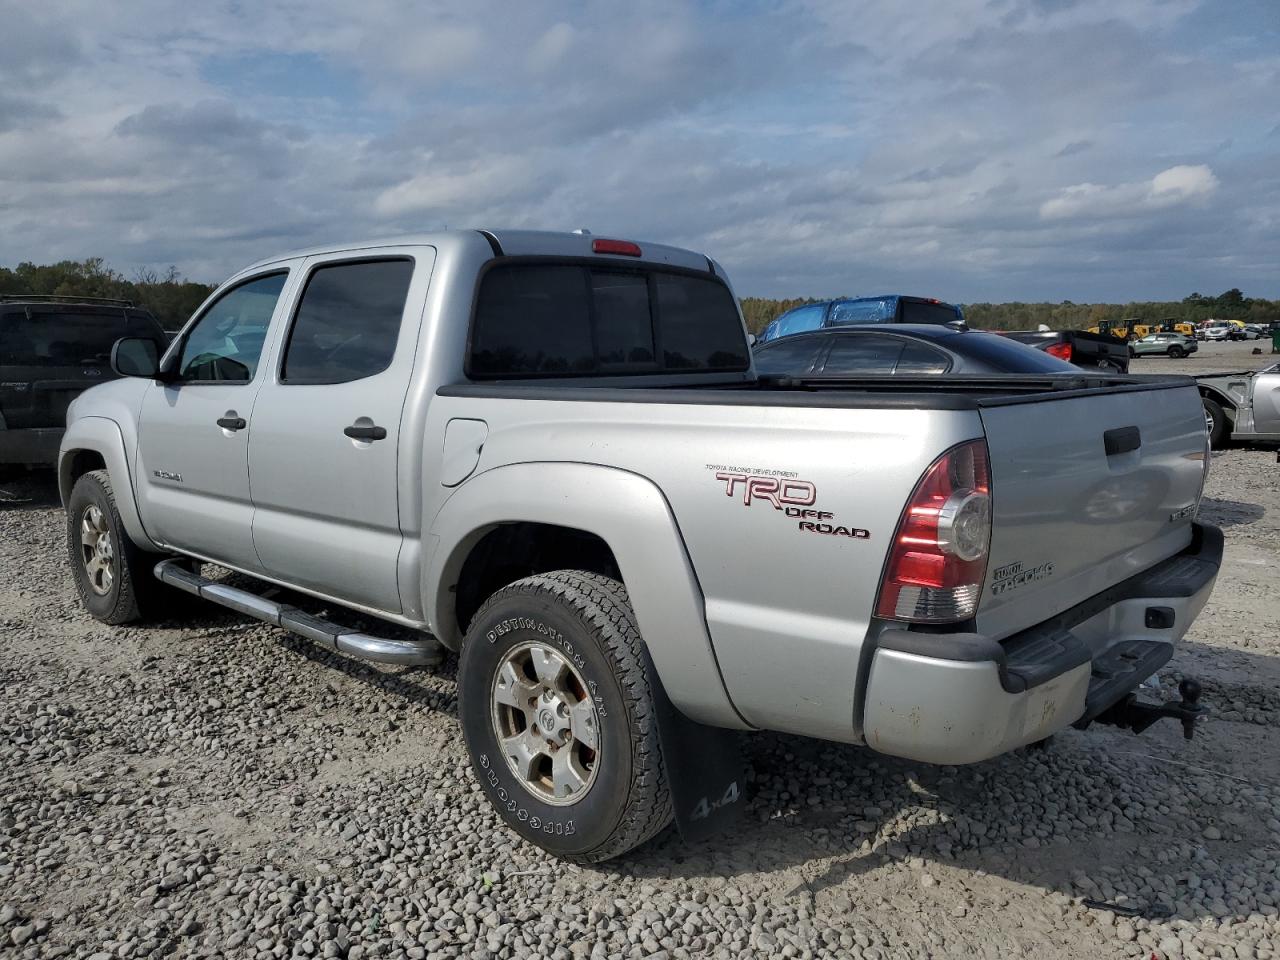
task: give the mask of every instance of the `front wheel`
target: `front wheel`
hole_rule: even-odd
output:
[[[1175,359],[1179,359],[1185,356],[1185,350],[1181,346],[1173,345],[1169,347],[1167,352],[1169,357]]]
[[[472,766],[490,802],[516,834],[559,857],[580,862],[600,862],[624,853],[661,831],[672,819],[671,800],[658,738],[652,667],[622,583],[585,571],[565,570],[528,577],[502,588],[485,603],[469,627],[459,663],[459,715]]]
[[[166,589],[152,576],[153,566],[163,557],[142,551],[128,537],[117,510],[110,478],[106,470],[95,470],[85,474],[76,481],[67,504],[67,542],[69,558],[78,592],[85,607],[95,619],[113,625],[131,622],[157,611]]]

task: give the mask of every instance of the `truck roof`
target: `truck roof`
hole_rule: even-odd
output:
[[[246,269],[251,270],[286,260],[392,246],[429,246],[444,248],[473,244],[478,240],[490,244],[495,255],[531,256],[602,257],[621,262],[663,263],[688,269],[710,270],[723,276],[723,271],[707,256],[684,248],[628,238],[564,231],[457,229],[330,244],[292,251],[255,262]],[[640,256],[593,251],[593,241],[621,239],[639,245]]]

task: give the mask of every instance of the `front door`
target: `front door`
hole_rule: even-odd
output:
[[[430,255],[389,254],[366,254],[360,260],[320,259],[308,262],[304,286],[274,369],[264,380],[249,441],[249,467],[254,497],[254,542],[267,574],[287,582],[382,612],[397,613],[403,609],[396,580],[401,540],[397,474],[401,417],[414,362],[422,306],[433,262]]]
[[[175,381],[150,387],[145,394],[140,415],[137,473],[137,487],[141,517],[149,535],[159,543],[251,571],[260,567],[252,541],[252,514],[247,453],[255,398],[261,386],[261,363],[272,322],[288,277],[288,271],[277,271],[238,283],[213,302],[173,348],[177,353]]]

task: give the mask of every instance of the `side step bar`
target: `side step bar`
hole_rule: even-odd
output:
[[[434,638],[426,637],[420,640],[396,640],[368,635],[311,615],[294,607],[277,603],[255,594],[204,578],[184,565],[188,562],[180,559],[169,559],[158,563],[154,569],[154,576],[168,585],[293,632],[320,644],[330,650],[366,660],[392,664],[433,665],[441,660],[444,650]]]

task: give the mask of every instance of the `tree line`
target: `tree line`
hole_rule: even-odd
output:
[[[213,285],[186,280],[173,265],[162,273],[150,268],[138,268],[131,279],[105,265],[104,258],[96,257],[80,261],[67,260],[45,266],[23,261],[15,268],[0,267],[0,293],[124,298],[152,312],[167,330],[177,330],[214,289]],[[974,303],[962,305],[968,325],[977,329],[1034,329],[1043,323],[1053,329],[1082,329],[1095,325],[1099,320],[1135,317],[1148,321],[1170,319],[1195,323],[1212,318],[1261,323],[1280,321],[1280,301],[1248,297],[1234,288],[1214,297],[1193,293],[1180,301],[1131,302],[1123,304],[1062,302],[1058,303]],[[748,297],[740,301],[749,331],[759,333],[773,318],[797,306],[817,302],[816,298],[775,299]]]
[[[111,298],[128,300],[152,313],[166,330],[177,330],[213,290],[215,286],[186,280],[173,265],[162,273],[150,268],[138,268],[131,279],[106,266],[103,258],[95,257],[80,261],[68,260],[46,265],[24,262],[13,268],[0,266],[0,295],[44,295]]]

